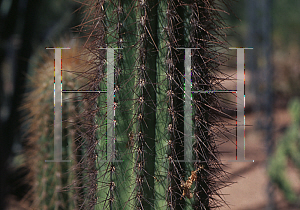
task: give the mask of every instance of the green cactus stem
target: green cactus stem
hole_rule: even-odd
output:
[[[54,186],[75,185],[75,190],[70,189],[63,197],[47,190],[49,179],[53,180],[55,170],[57,174],[66,169],[63,164],[59,165],[50,172],[49,169],[37,172],[41,189],[37,190],[45,198],[45,193],[56,195],[52,199],[56,204],[44,200],[36,206],[46,206],[50,209],[124,209],[211,209],[226,203],[220,195],[219,190],[229,182],[219,157],[217,140],[222,142],[215,131],[224,129],[219,102],[221,96],[216,93],[191,93],[198,90],[211,90],[224,89],[220,84],[220,66],[228,59],[222,52],[225,46],[223,39],[223,21],[219,14],[226,2],[210,0],[191,0],[187,1],[175,0],[91,0],[83,2],[85,18],[80,26],[80,33],[86,35],[85,50],[81,53],[86,63],[81,68],[71,66],[71,73],[79,69],[75,89],[82,89],[96,92],[81,93],[80,106],[69,105],[69,111],[76,115],[70,123],[76,124],[76,131],[69,130],[63,141],[77,149],[72,155],[70,147],[65,150],[66,155],[71,156],[76,154],[77,167],[67,166],[70,172],[67,178],[55,179]],[[51,130],[42,129],[32,142],[42,139],[41,145],[51,140]],[[51,94],[43,95],[48,101],[36,116],[40,117],[46,108],[51,110]],[[49,119],[34,119],[37,121],[48,120],[37,125],[47,127],[52,115],[48,112]],[[39,150],[39,154],[51,154],[52,150],[46,151]],[[187,55],[183,48],[194,48]],[[37,92],[43,90],[36,84]],[[69,117],[71,113],[67,113],[65,117]],[[44,167],[50,166],[42,162]],[[45,81],[52,81],[46,77]]]
[[[173,1],[169,0],[155,1],[144,0],[134,1],[119,0],[115,1],[98,0],[86,2],[86,18],[83,24],[88,38],[86,46],[93,56],[88,70],[91,76],[90,90],[108,89],[109,68],[108,48],[114,48],[114,83],[115,125],[114,129],[115,141],[111,142],[111,137],[106,136],[110,128],[105,123],[109,116],[109,95],[101,94],[88,96],[87,101],[93,101],[93,113],[89,125],[93,125],[86,141],[95,146],[88,147],[89,153],[97,156],[85,161],[91,164],[89,170],[97,175],[91,177],[93,185],[89,186],[90,197],[86,199],[90,209],[209,209],[217,206],[224,201],[216,198],[220,188],[224,187],[226,177],[219,159],[214,129],[218,126],[223,129],[222,125],[214,123],[221,118],[216,110],[222,111],[218,103],[220,96],[216,94],[193,94],[191,103],[193,110],[191,126],[193,133],[192,148],[185,151],[184,135],[185,128],[184,119],[189,119],[185,109],[185,89],[192,83],[192,90],[211,90],[221,88],[218,84],[218,67],[223,64],[226,57],[216,49],[223,47],[221,28],[223,24],[219,14],[221,10],[215,1],[204,0],[200,1]],[[191,78],[185,74],[184,51],[177,48],[198,48],[192,51],[191,83],[184,78]],[[108,158],[109,151],[115,151],[115,161]],[[184,162],[186,154],[196,162]],[[112,143],[116,149],[110,149]],[[97,176],[97,184],[94,183]]]
[[[51,52],[47,51],[41,53],[42,64],[38,64],[33,73],[29,78],[29,92],[25,98],[25,102],[22,108],[27,111],[27,120],[23,123],[28,127],[27,138],[25,144],[25,167],[29,168],[30,172],[27,178],[32,187],[31,191],[26,195],[27,199],[31,201],[31,209],[68,209],[72,210],[77,209],[80,203],[77,189],[79,182],[79,177],[75,170],[78,161],[75,153],[77,141],[76,128],[74,124],[78,120],[73,117],[76,112],[79,114],[78,99],[79,94],[75,93],[68,93],[63,96],[63,120],[62,124],[63,128],[63,137],[62,154],[64,159],[72,160],[70,163],[45,162],[45,160],[54,160],[54,149],[53,144],[54,140],[53,129],[54,118],[53,87],[54,51]],[[62,41],[58,46],[64,45],[71,46],[72,50],[63,52],[63,75],[63,89],[72,90],[86,83],[85,79],[81,77],[75,80],[73,74],[69,72],[70,68],[75,73],[80,74],[80,60],[75,58],[78,54],[79,44],[77,40],[71,41]]]

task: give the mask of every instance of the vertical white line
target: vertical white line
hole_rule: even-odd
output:
[[[184,161],[187,162],[191,162],[192,160],[192,117],[191,96],[191,49],[186,47],[185,52],[185,63],[184,61],[185,69],[185,94],[184,115]]]
[[[45,160],[45,162],[69,162],[69,160],[62,161],[62,156],[62,64],[62,58],[61,53],[62,49],[71,49],[69,48],[45,48],[48,49],[54,49],[55,51],[54,78],[55,83],[54,84],[54,160]]]
[[[237,123],[237,137],[236,135],[237,141],[237,154],[235,162],[250,162],[248,161],[254,162],[254,160],[245,160],[245,107],[245,56],[245,49],[254,49],[252,48],[228,48],[231,49],[236,49],[237,51]],[[240,124],[243,123],[243,125]]]
[[[108,159],[113,162],[115,159],[115,145],[114,124],[114,49],[112,48],[107,48],[107,159]]]

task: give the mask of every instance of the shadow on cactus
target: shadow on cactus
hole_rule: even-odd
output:
[[[38,190],[44,199],[46,192],[56,196],[51,200],[39,199],[50,209],[208,209],[216,208],[226,204],[219,190],[229,185],[230,181],[222,167],[218,146],[226,141],[220,136],[228,132],[221,106],[222,95],[218,93],[191,93],[200,90],[225,90],[220,82],[229,78],[220,69],[228,59],[226,53],[224,23],[220,15],[226,2],[209,0],[177,1],[167,0],[157,1],[141,0],[127,1],[123,0],[109,1],[95,0],[83,2],[85,19],[78,28],[81,35],[86,38],[85,47],[80,59],[87,62],[76,72],[71,65],[67,72],[77,76],[73,87],[65,88],[104,92],[77,93],[81,97],[67,105],[65,119],[76,127],[66,129],[63,141],[69,143],[64,155],[74,160],[71,164],[58,164],[51,166],[41,162],[39,167],[61,167],[39,171],[39,183],[46,183],[51,175],[54,181],[61,181],[66,186],[73,186],[61,195],[48,191],[55,186],[62,186],[57,183],[44,185],[36,184]],[[47,131],[39,131],[35,141],[44,140],[51,143],[51,130]],[[52,126],[53,114],[48,117],[36,121],[44,122],[34,128]],[[63,169],[67,178],[58,179],[54,174],[46,176],[47,170],[57,173]],[[52,110],[52,100],[49,94],[49,107],[44,106],[43,110]],[[39,149],[39,155],[52,153]],[[67,76],[63,78],[63,84],[69,84]],[[197,48],[191,50],[189,55],[187,50],[178,48]]]

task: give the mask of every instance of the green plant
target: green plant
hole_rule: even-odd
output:
[[[297,201],[297,196],[292,188],[290,183],[286,175],[286,171],[288,160],[291,160],[295,166],[295,167],[300,168],[300,135],[299,131],[300,125],[300,102],[299,98],[295,98],[290,101],[289,106],[289,113],[292,118],[292,122],[285,133],[285,134],[279,142],[276,148],[275,152],[270,161],[270,164],[268,170],[269,175],[271,179],[279,188],[284,194],[284,195],[289,202],[294,203]]]
[[[62,203],[66,203],[73,195],[72,206],[47,204],[50,209],[66,208],[95,209],[212,209],[226,203],[218,191],[229,183],[218,153],[219,140],[218,133],[225,134],[220,102],[221,96],[216,93],[194,93],[191,97],[191,116],[185,109],[188,100],[185,91],[189,84],[193,90],[208,90],[225,89],[220,84],[222,73],[219,68],[227,60],[224,50],[225,43],[223,30],[225,26],[218,12],[223,11],[220,4],[227,5],[222,1],[203,0],[181,1],[164,0],[158,1],[137,0],[133,1],[119,0],[113,1],[95,0],[83,2],[85,18],[80,26],[80,33],[87,38],[82,56],[86,63],[78,72],[78,78],[83,78],[72,89],[95,91],[108,91],[108,84],[113,75],[107,73],[111,61],[107,55],[108,48],[116,48],[114,58],[114,126],[112,131],[108,120],[113,110],[108,101],[112,96],[107,93],[91,92],[82,94],[76,115],[76,135],[66,135],[72,144],[76,143],[75,153],[68,150],[68,156],[76,155],[74,164],[78,164],[69,174],[75,181],[75,191],[70,187],[68,197],[59,197]],[[185,54],[184,47],[197,48],[192,50],[191,73],[191,81],[185,81]],[[193,128],[192,148],[187,148],[184,138],[186,126]],[[185,162],[185,155],[189,155],[195,162]],[[49,101],[47,106],[52,105],[50,96],[44,95]],[[115,160],[110,159],[111,152],[115,152]],[[68,84],[67,77],[63,77],[63,84]],[[39,151],[41,153],[52,154],[52,151]],[[43,139],[42,134],[35,138]],[[54,176],[48,173],[47,178]],[[190,122],[185,122],[189,116]],[[69,181],[64,185],[71,185]],[[41,118],[42,111],[38,113]],[[52,141],[45,138],[48,143]]]
[[[34,70],[32,75],[28,76],[29,86],[29,91],[25,98],[22,109],[27,110],[27,120],[23,123],[28,126],[26,137],[24,144],[25,158],[24,167],[28,168],[30,172],[27,176],[27,181],[32,187],[25,197],[25,199],[31,201],[31,209],[76,209],[80,203],[79,199],[75,197],[80,193],[76,190],[79,186],[79,172],[73,169],[77,164],[77,157],[80,152],[74,153],[79,144],[76,133],[75,122],[78,120],[74,118],[80,111],[82,106],[78,99],[79,94],[75,93],[69,93],[63,96],[63,113],[63,120],[62,124],[63,128],[63,152],[62,150],[63,159],[72,160],[70,163],[61,163],[51,162],[45,163],[45,160],[54,160],[53,134],[54,122],[53,86],[54,50],[41,53],[41,62]],[[74,89],[87,81],[82,77],[74,79],[74,73],[80,74],[82,62],[74,57],[79,55],[80,43],[74,39],[70,41],[61,41],[59,45],[63,45],[72,46],[72,51],[63,51],[63,87],[70,90]],[[67,70],[72,69],[72,73]]]
[[[81,32],[86,34],[87,39],[86,46],[91,56],[88,62],[90,64],[86,72],[89,78],[88,90],[106,90],[107,79],[108,59],[105,48],[123,48],[115,50],[114,73],[115,138],[116,161],[109,161],[108,151],[111,143],[106,134],[108,128],[106,124],[107,109],[106,104],[108,95],[101,93],[85,93],[88,109],[83,114],[85,121],[80,124],[87,125],[82,133],[85,137],[87,152],[85,160],[89,177],[86,195],[86,209],[97,209],[208,209],[219,206],[223,201],[219,195],[218,190],[226,185],[226,174],[221,167],[216,140],[216,129],[225,129],[221,123],[221,108],[219,102],[220,96],[215,93],[207,94],[192,94],[193,116],[193,144],[192,155],[195,162],[184,162],[184,119],[188,114],[184,112],[185,100],[185,86],[191,82],[185,82],[184,50],[177,49],[185,47],[198,48],[192,51],[192,89],[197,90],[210,90],[223,88],[220,84],[219,66],[225,62],[226,57],[221,51],[224,46],[222,27],[224,27],[218,11],[223,11],[217,1],[202,0],[186,1],[149,1],[145,0],[133,1],[97,1],[85,1],[85,18],[81,26]]]

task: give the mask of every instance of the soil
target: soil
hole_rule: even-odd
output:
[[[268,177],[266,171],[266,148],[264,144],[265,141],[264,136],[264,132],[259,130],[258,126],[255,126],[257,117],[253,113],[247,114],[246,112],[246,125],[250,125],[246,127],[245,138],[246,145],[245,154],[246,160],[254,160],[254,162],[228,162],[228,160],[235,159],[235,146],[231,141],[221,146],[220,149],[225,152],[222,158],[222,162],[228,166],[227,171],[232,174],[230,176],[230,180],[237,183],[225,188],[221,191],[229,206],[230,207],[225,206],[219,209],[224,210],[230,209],[233,210],[259,210],[266,209],[268,203],[267,190]],[[275,109],[274,128],[274,139],[280,139],[284,132],[290,121],[289,115],[285,108],[280,107],[280,108]],[[274,194],[276,209],[281,210],[295,210],[300,208],[294,207],[286,202],[283,195],[275,185]],[[289,166],[287,176],[294,187],[298,192],[300,187],[299,174],[297,170],[293,166]]]

